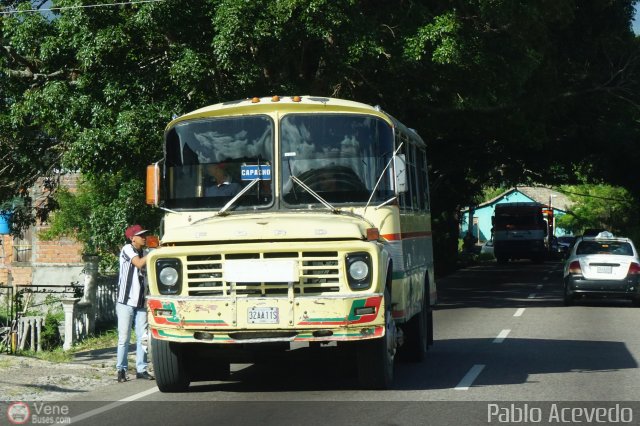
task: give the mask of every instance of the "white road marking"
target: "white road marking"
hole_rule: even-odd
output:
[[[528,298],[531,299],[535,298],[536,297],[536,293],[532,293],[530,294],[529,294]]]
[[[526,308],[519,308],[514,314],[513,316],[515,317],[519,317],[524,313],[525,309]]]
[[[468,390],[474,381],[485,367],[485,365],[474,365],[469,371],[462,379],[459,383],[455,388],[455,390]]]
[[[154,387],[147,390],[130,396],[96,409],[87,412],[79,415],[75,417],[71,418],[69,423],[64,423],[66,424],[78,422],[102,413],[118,407],[125,404],[139,399],[159,391],[158,387]]]
[[[493,343],[502,343],[509,334],[511,330],[509,329],[503,329],[499,334],[493,341]]]

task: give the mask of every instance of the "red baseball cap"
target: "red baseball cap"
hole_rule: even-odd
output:
[[[135,224],[130,226],[126,229],[125,234],[126,238],[130,240],[135,236],[142,235],[150,231],[147,230],[142,228],[142,226],[138,224]]]

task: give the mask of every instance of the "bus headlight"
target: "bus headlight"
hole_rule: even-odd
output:
[[[346,256],[347,276],[349,285],[352,290],[359,290],[368,289],[371,285],[371,259],[368,253],[351,253]]]
[[[160,294],[176,294],[180,292],[181,288],[181,264],[178,259],[158,259],[156,262],[156,276],[158,287]]]

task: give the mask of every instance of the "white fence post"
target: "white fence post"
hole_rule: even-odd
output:
[[[75,316],[76,306],[80,299],[81,298],[65,298],[61,300],[63,305],[63,309],[65,317],[65,333],[63,346],[63,350],[67,350],[71,349],[76,338],[76,333]]]
[[[37,341],[37,350],[38,352],[42,352],[42,333],[44,318],[39,316],[36,320],[37,336],[38,336]]]
[[[23,350],[27,348],[33,351],[42,351],[42,340],[41,336],[43,327],[44,318],[40,316],[27,316],[19,318],[18,324],[18,349]]]
[[[96,255],[86,255],[82,257],[84,261],[84,292],[83,297],[80,303],[87,312],[85,327],[85,332],[92,335],[95,331],[96,314],[98,309],[97,302],[97,281],[100,257]]]

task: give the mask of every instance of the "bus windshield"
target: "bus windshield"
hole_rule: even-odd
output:
[[[528,208],[526,209],[520,208],[518,209],[507,209],[500,212],[496,211],[495,220],[495,226],[496,230],[507,230],[544,229],[544,221],[540,208]]]
[[[283,117],[280,124],[281,142],[281,170],[282,192],[284,203],[294,208],[300,205],[315,204],[319,201],[291,179],[291,175],[295,176],[326,201],[332,203],[366,203],[375,189],[372,201],[384,201],[393,195],[389,169],[376,188],[376,183],[393,155],[393,133],[391,127],[385,122],[377,117],[349,114],[290,114]]]
[[[280,121],[280,162],[274,161],[275,143],[274,121],[268,115],[248,115],[205,119],[180,122],[166,132],[166,161],[162,184],[164,207],[171,209],[220,209],[253,181],[261,179],[232,203],[235,210],[271,208],[274,202],[273,178],[278,171],[281,178],[281,195],[285,207],[294,208],[319,203],[318,198],[290,178],[292,174],[325,201],[334,204],[385,201],[394,195],[391,170],[385,170],[393,155],[393,130],[387,122],[376,117],[351,114],[286,114]]]
[[[252,116],[231,117],[197,120],[179,123],[168,131],[166,137],[166,166],[163,186],[165,206],[172,209],[219,208],[223,206],[254,179],[260,177],[259,185],[255,185],[235,203],[237,208],[263,208],[272,204],[272,188],[271,181],[273,160],[274,134],[274,126],[272,121],[267,115],[250,115]]]

